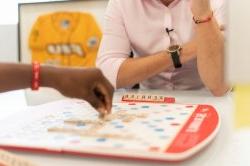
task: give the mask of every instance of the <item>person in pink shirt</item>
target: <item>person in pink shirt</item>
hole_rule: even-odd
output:
[[[226,6],[226,0],[110,0],[105,15],[105,21],[102,40],[96,64],[102,71],[115,88],[128,88],[140,82],[140,88],[145,89],[187,90],[196,89],[200,89],[205,87],[211,91],[215,96],[220,96],[224,94],[228,91],[229,87],[225,82],[224,75],[224,38],[223,33],[225,24]],[[129,58],[132,51],[135,58]]]

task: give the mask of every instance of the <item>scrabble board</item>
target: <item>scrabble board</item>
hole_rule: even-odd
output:
[[[80,100],[63,100],[39,106],[31,107],[17,115],[6,118],[0,122],[0,147],[6,149],[25,150],[38,152],[63,153],[80,156],[108,157],[113,158],[142,160],[161,161],[177,161],[184,160],[192,156],[198,152],[211,142],[216,135],[220,125],[220,119],[216,110],[211,105],[181,104],[172,103],[122,102],[114,103],[111,114],[102,119],[98,118],[98,114],[87,102]]]

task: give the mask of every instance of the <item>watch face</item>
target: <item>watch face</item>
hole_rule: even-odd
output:
[[[174,45],[170,46],[168,50],[170,51],[168,52],[175,52],[181,49],[180,45]]]

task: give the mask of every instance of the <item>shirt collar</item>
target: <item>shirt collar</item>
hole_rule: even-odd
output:
[[[169,8],[171,8],[177,5],[181,0],[174,0],[169,6]]]
[[[174,0],[172,3],[171,2],[167,8],[172,8],[176,6],[181,0]],[[162,4],[161,0],[158,0],[159,2],[160,3],[166,7],[164,4]]]

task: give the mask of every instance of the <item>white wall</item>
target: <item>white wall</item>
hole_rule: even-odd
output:
[[[250,5],[250,1],[248,0],[230,0],[229,11],[229,20],[228,33],[229,31],[228,40],[228,45],[227,49],[228,53],[227,60],[226,65],[227,63],[227,77],[230,82],[234,84],[235,83],[250,83],[250,39],[250,11],[249,9]]]
[[[0,2],[0,62],[17,62],[18,60],[18,41],[17,32],[18,26],[17,28],[18,16],[18,2],[34,2],[34,0],[3,0],[1,1]]]
[[[0,61],[3,62],[17,62],[18,58],[18,53],[17,30],[17,25],[15,24],[11,24],[7,25],[0,25]]]

